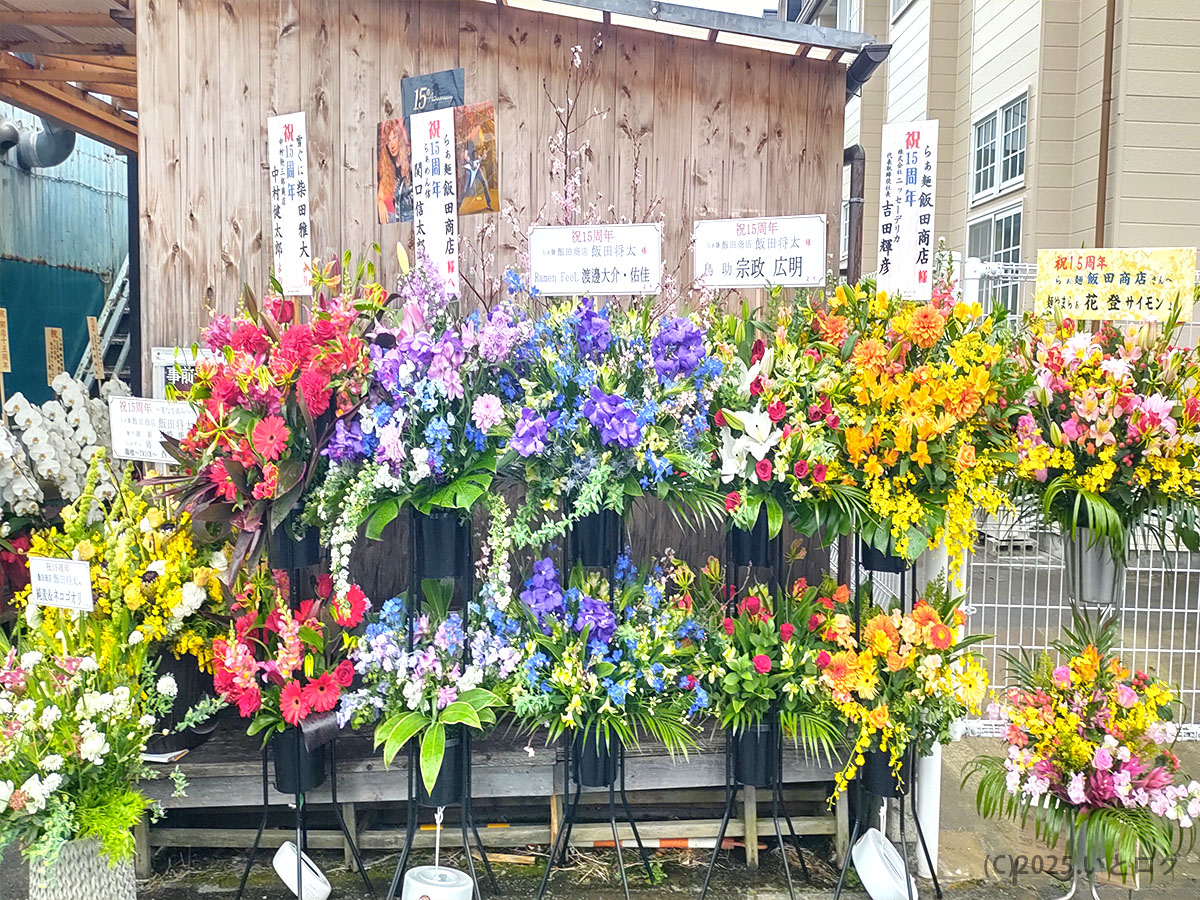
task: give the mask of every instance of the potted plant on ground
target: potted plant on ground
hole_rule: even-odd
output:
[[[0,632],[0,816],[0,851],[16,842],[30,864],[30,897],[131,900],[135,896],[133,827],[152,806],[137,783],[156,774],[141,760],[149,739],[171,707],[178,688],[170,676],[157,676],[148,648],[129,616],[83,616],[59,631],[50,645],[38,633],[20,628],[13,643]],[[26,616],[36,630],[41,607],[32,607]]]
[[[770,786],[779,776],[776,754],[781,738],[795,742],[804,752],[832,759],[833,748],[845,731],[828,695],[818,689],[817,651],[805,623],[819,590],[800,579],[775,600],[765,585],[753,585],[739,596],[723,601],[724,579],[719,562],[712,557],[696,578],[685,572],[681,586],[690,593],[709,623],[707,638],[696,662],[697,677],[710,698],[710,709],[733,738],[738,782],[754,786]]]
[[[1077,610],[1071,626],[1049,652],[1007,655],[1009,683],[992,710],[1005,725],[1003,757],[979,756],[964,772],[963,786],[977,778],[976,802],[980,815],[1034,823],[1037,837],[1053,849],[1065,835],[1074,873],[1121,872],[1123,879],[1177,858],[1186,831],[1194,842],[1193,826],[1200,817],[1200,782],[1184,777],[1172,748],[1179,731],[1174,718],[1181,705],[1177,696],[1163,681],[1127,667],[1113,649],[1120,635],[1120,619],[1111,615],[1093,620]]]
[[[466,624],[460,614],[449,610],[451,590],[444,583],[426,581],[424,607],[410,612],[403,597],[392,598],[368,621],[364,635],[353,639],[352,659],[363,686],[342,696],[338,714],[340,723],[356,727],[375,722],[375,746],[382,749],[386,766],[412,741],[419,742],[418,758],[425,803],[434,806],[446,806],[463,800],[460,729],[483,731],[495,725],[497,711],[505,706],[503,685],[519,665],[520,651],[508,642],[517,624],[501,617],[486,617],[477,603],[470,606]]]
[[[552,559],[538,560],[520,595],[520,611],[524,621],[522,662],[510,680],[513,713],[527,729],[548,728],[547,741],[571,740],[579,784],[599,786],[612,785],[621,748],[635,746],[644,736],[658,740],[671,752],[684,752],[694,744],[695,728],[690,719],[707,706],[708,696],[698,685],[691,663],[705,630],[692,616],[687,596],[668,596],[667,587],[672,560],[650,572],[639,572],[623,554],[611,582],[577,565],[563,584]]]
[[[856,636],[848,589],[828,579],[815,599],[806,627],[818,641],[818,686],[848,723],[854,743],[842,771],[836,775],[835,797],[860,773],[868,790],[875,795],[894,797],[908,791],[915,759],[930,752],[935,744],[948,742],[952,723],[973,712],[978,714],[987,690],[988,678],[980,657],[969,649],[988,635],[959,635],[966,618],[959,608],[962,597],[949,593],[944,577],[926,587],[925,597],[905,614],[898,600],[886,609],[876,604],[870,595],[863,599],[861,632]]]
[[[1017,421],[1018,467],[1011,487],[1018,502],[1059,528],[1064,540],[1066,572],[1070,594],[1077,603],[1095,607],[1118,607],[1125,588],[1124,567],[1130,531],[1140,526],[1156,525],[1161,538],[1170,526],[1191,550],[1200,548],[1194,513],[1200,497],[1200,457],[1195,446],[1200,429],[1200,360],[1193,349],[1175,346],[1185,321],[1177,307],[1159,332],[1147,324],[1119,327],[1105,322],[1094,332],[1082,330],[1074,320],[1058,318],[1052,325],[1032,320],[1022,356],[1035,381],[1027,400],[1029,411]]]
[[[269,543],[273,566],[290,571],[315,564],[320,551],[315,533],[308,537],[297,516],[300,502],[323,468],[321,452],[334,434],[337,420],[353,412],[364,398],[369,362],[364,334],[388,299],[381,285],[362,282],[363,266],[353,276],[336,264],[324,269],[314,268],[315,295],[310,308],[302,310],[274,284],[261,304],[248,285],[243,291],[238,317],[216,316],[204,330],[204,343],[216,357],[197,361],[195,380],[186,398],[197,411],[197,421],[184,440],[164,439],[164,446],[185,470],[181,474],[161,477],[154,481],[178,494],[184,507],[220,541],[235,533],[229,569],[236,575],[246,564],[252,571]]]
[[[326,574],[318,578],[317,599],[292,606],[287,573],[261,563],[255,570],[244,570],[235,582],[232,608],[235,618],[226,635],[213,639],[214,686],[225,701],[236,706],[241,717],[249,719],[248,734],[262,734],[264,746],[269,742],[273,753],[276,787],[281,793],[304,794],[323,783],[327,774],[325,744],[310,750],[302,738],[302,728],[311,717],[335,711],[342,693],[353,682],[354,666],[347,657],[343,628],[352,629],[360,623],[370,603],[356,584],[342,594],[335,594],[331,578]],[[323,619],[327,609],[332,625]]]

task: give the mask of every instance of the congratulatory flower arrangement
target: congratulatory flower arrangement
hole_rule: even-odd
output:
[[[383,748],[385,766],[412,740],[420,740],[419,763],[425,791],[432,792],[442,765],[447,740],[455,726],[481,730],[496,724],[495,708],[503,705],[504,684],[520,664],[520,651],[510,643],[518,629],[518,623],[495,612],[486,618],[478,605],[472,604],[467,615],[469,629],[460,613],[448,611],[451,591],[442,582],[429,581],[424,585],[425,601],[423,610],[414,612],[412,633],[408,633],[406,603],[402,597],[391,598],[367,624],[364,636],[353,638],[352,657],[356,671],[362,676],[363,687],[343,696],[338,712],[339,722],[357,727],[376,721],[375,745]]]
[[[527,337],[513,347],[511,366],[518,378],[503,377],[499,386],[505,409],[504,429],[511,434],[503,464],[516,467],[527,486],[526,502],[516,515],[516,544],[534,547],[564,533],[571,522],[603,508],[624,512],[635,498],[648,495],[667,501],[675,509],[704,517],[719,511],[719,496],[712,486],[711,445],[706,414],[723,364],[709,353],[702,317],[653,316],[649,301],[639,309],[597,308],[588,298],[557,304],[534,323]],[[537,516],[562,506],[564,516],[530,533]],[[514,294],[524,290],[519,278],[509,272],[509,288]]]
[[[705,634],[702,625],[691,616],[689,595],[667,596],[667,586],[676,564],[671,558],[647,571],[637,571],[625,551],[614,570],[615,590],[602,575],[576,567],[563,585],[553,561],[547,558],[536,562],[520,596],[520,610],[525,620],[521,663],[511,680],[512,712],[530,730],[547,727],[549,742],[565,735],[607,742],[615,736],[623,746],[635,746],[642,735],[661,741],[670,751],[685,751],[693,743],[694,729],[690,719],[706,707],[709,699],[693,673],[693,658]]]
[[[1026,381],[1006,351],[1013,337],[1005,326],[1003,309],[983,318],[977,303],[958,302],[944,280],[929,303],[918,304],[876,289],[869,280],[857,287],[842,285],[824,300],[814,293],[798,310],[806,325],[801,343],[804,353],[833,361],[837,374],[805,383],[814,394],[807,405],[810,417],[837,421],[824,435],[836,444],[844,481],[859,486],[868,498],[868,516],[859,526],[867,545],[914,560],[928,547],[944,543],[955,566],[961,552],[970,548],[974,538],[976,505],[994,512],[1005,498],[995,484],[996,477],[1014,462],[1010,421],[1021,413]]]
[[[1170,857],[1177,850],[1184,831],[1200,820],[1200,781],[1181,779],[1179,759],[1170,751],[1179,730],[1173,721],[1179,701],[1163,681],[1126,667],[1112,650],[1119,634],[1119,618],[1093,622],[1077,612],[1072,626],[1054,647],[1060,657],[1058,666],[1048,652],[1007,657],[1011,685],[991,711],[1007,724],[1005,758],[979,757],[965,772],[964,783],[979,776],[976,800],[981,815],[1035,821],[1037,836],[1053,847],[1066,827],[1076,836],[1082,828],[1087,840],[1067,850],[1129,873],[1139,871],[1146,861]]]
[[[1061,319],[1052,326],[1034,320],[1023,355],[1035,381],[1028,402],[1030,409],[1017,423],[1019,462],[1014,490],[1018,497],[1036,504],[1047,519],[1059,525],[1064,534],[1074,534],[1076,526],[1090,528],[1094,540],[1105,539],[1116,559],[1123,558],[1128,532],[1157,512],[1171,522],[1190,548],[1200,549],[1193,511],[1200,499],[1200,359],[1194,349],[1174,345],[1183,324],[1177,308],[1158,334],[1145,324],[1119,328],[1106,322],[1095,332],[1082,331],[1073,320]]]

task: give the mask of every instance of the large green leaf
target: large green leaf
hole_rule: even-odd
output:
[[[438,776],[444,756],[445,746],[445,726],[440,723],[435,723],[426,732],[422,739],[420,754],[420,766],[422,778],[427,791],[432,792]]]
[[[417,711],[409,711],[392,717],[376,728],[375,737],[375,746],[384,745],[384,758],[385,766],[389,766],[396,755],[410,739],[429,724],[429,719],[423,714]]]
[[[439,721],[445,725],[463,724],[476,729],[481,729],[481,723],[479,715],[469,703],[459,700],[447,705],[445,709],[439,714]]]
[[[484,709],[501,705],[501,698],[491,691],[481,688],[475,688],[459,694],[458,701],[467,703],[477,712]]]
[[[399,515],[403,508],[403,502],[397,498],[389,498],[369,507],[366,515],[367,523],[366,536],[371,540],[380,540],[384,529]]]

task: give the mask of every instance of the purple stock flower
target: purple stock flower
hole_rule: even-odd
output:
[[[447,335],[442,340],[432,355],[428,371],[429,377],[441,386],[445,395],[452,399],[462,399],[464,392],[459,370],[465,358],[462,342],[452,335]]]
[[[578,607],[578,615],[575,622],[575,630],[581,634],[586,626],[590,625],[589,642],[594,640],[606,644],[610,642],[615,632],[617,625],[615,616],[611,608],[601,600],[585,595],[581,600]]]
[[[626,449],[636,446],[641,441],[642,431],[635,413],[617,394],[606,394],[594,385],[590,390],[589,399],[583,405],[581,410],[590,423],[599,430],[602,443],[608,445],[615,443]]]
[[[434,350],[432,339],[428,332],[422,331],[407,337],[402,338],[397,344],[396,348],[399,352],[401,359],[408,359],[415,363],[418,367],[423,368],[429,365],[432,359]]]
[[[532,577],[527,580],[520,599],[536,616],[540,624],[546,615],[560,615],[564,613],[563,593],[553,561],[548,557],[534,563]]]
[[[576,338],[582,355],[586,358],[593,358],[606,350],[611,340],[611,332],[607,316],[603,312],[597,313],[593,307],[593,300],[586,298],[580,303],[578,324],[575,329]]]
[[[507,359],[518,336],[518,329],[509,321],[509,317],[498,310],[494,310],[490,317],[479,332],[479,353],[482,358],[491,362],[503,362]]]
[[[529,408],[525,406],[515,426],[513,435],[509,442],[510,446],[523,457],[527,457],[543,452],[546,448],[545,438],[548,432],[548,425],[547,420]]]
[[[655,368],[661,382],[681,376],[690,376],[701,362],[705,354],[702,335],[699,328],[687,318],[677,317],[664,320],[660,325],[658,332],[652,340],[651,345]]]
[[[333,435],[322,453],[332,461],[340,463],[364,459],[366,455],[364,445],[364,436],[358,421],[354,420],[348,426],[343,418],[336,423]]]

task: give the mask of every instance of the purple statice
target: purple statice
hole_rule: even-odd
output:
[[[608,318],[604,312],[596,312],[593,307],[593,301],[589,298],[584,298],[579,306],[577,323],[575,327],[575,335],[582,357],[593,359],[607,350],[611,340],[611,332]]]
[[[364,436],[359,422],[355,419],[348,424],[345,419],[339,419],[335,426],[334,433],[322,453],[333,462],[342,463],[362,460],[367,456],[364,445]]]
[[[540,624],[547,615],[561,616],[565,611],[564,596],[553,561],[548,557],[534,563],[533,574],[526,582],[520,598],[529,610],[534,613]]]
[[[617,622],[611,607],[604,601],[584,595],[578,604],[578,613],[574,627],[577,632],[582,633],[586,626],[591,626],[589,633],[589,641],[597,641],[607,645],[611,640],[617,627]]]
[[[508,444],[523,457],[528,457],[543,452],[546,448],[546,439],[549,428],[547,420],[528,407],[524,407],[514,429],[514,433]]]
[[[606,394],[594,385],[590,390],[588,399],[582,406],[581,411],[591,424],[599,430],[602,443],[606,445],[617,444],[626,449],[636,446],[642,439],[642,430],[638,422],[637,416],[621,397],[615,394]]]
[[[701,331],[692,321],[683,317],[664,319],[651,343],[654,365],[660,381],[689,376],[694,372],[705,356],[705,351]]]

